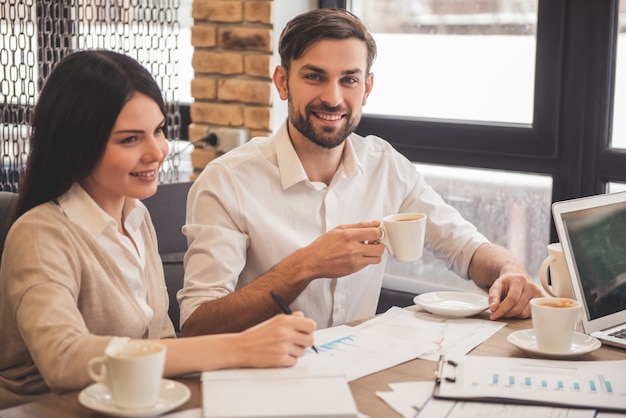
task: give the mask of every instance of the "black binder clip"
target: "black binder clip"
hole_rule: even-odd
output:
[[[440,354],[438,362],[438,368],[436,372],[436,383],[440,383],[443,379],[447,382],[454,383],[456,382],[456,368],[458,364],[452,360],[445,360],[443,354]],[[452,376],[448,376],[444,377],[443,373],[445,365],[453,366],[454,373]]]

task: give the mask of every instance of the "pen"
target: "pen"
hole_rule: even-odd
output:
[[[278,294],[273,291],[270,292],[270,293],[273,299],[283,312],[284,313],[290,315],[292,314],[292,312],[288,305],[285,302]],[[317,349],[314,345],[312,345],[312,349],[317,353],[319,354],[318,350]]]

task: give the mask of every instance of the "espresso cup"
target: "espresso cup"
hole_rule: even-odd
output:
[[[112,348],[107,350],[104,356],[92,358],[88,363],[87,368],[89,375],[94,381],[104,384],[107,388],[115,405],[119,408],[126,409],[148,408],[153,406],[157,403],[164,369],[166,348],[163,344],[152,341],[130,341],[118,350]]]
[[[575,297],[569,273],[564,256],[561,243],[552,243],[547,246],[548,256],[543,262],[540,269],[540,281],[545,291],[551,296],[564,298],[575,299]],[[550,284],[548,284],[548,269],[549,271]]]
[[[400,261],[410,262],[415,261],[422,257],[427,216],[421,213],[403,213],[391,215],[384,217],[381,226],[383,235],[379,241],[383,244],[394,258]]]
[[[564,298],[541,297],[530,300],[533,327],[538,349],[544,352],[551,353],[567,353],[570,351],[576,328],[582,317],[582,310],[580,305],[576,300]]]

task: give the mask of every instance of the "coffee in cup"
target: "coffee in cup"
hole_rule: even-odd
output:
[[[548,245],[547,249],[548,253],[547,257],[543,262],[540,269],[540,280],[544,289],[550,296],[573,299],[575,298],[571,280],[564,256],[561,243],[553,243]],[[548,270],[549,274],[550,284],[548,284]]]
[[[576,300],[565,298],[540,297],[530,300],[532,320],[537,346],[540,350],[549,353],[566,353],[570,351],[576,328],[582,317],[582,310],[580,305]]]
[[[166,348],[163,344],[152,341],[139,341],[129,341],[119,349],[118,347],[109,347],[103,356],[93,358],[88,362],[87,369],[90,377],[95,381],[104,384],[107,388],[115,405],[120,408],[127,409],[151,407],[157,403],[164,369]]]
[[[415,261],[422,257],[427,216],[421,213],[401,213],[384,217],[381,226],[383,235],[379,241],[383,244],[395,259],[408,262]]]

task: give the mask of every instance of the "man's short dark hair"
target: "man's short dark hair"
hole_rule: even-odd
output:
[[[369,73],[377,52],[375,41],[365,25],[358,17],[344,9],[322,8],[300,14],[287,23],[281,34],[279,45],[279,52],[281,59],[281,65],[288,70],[292,60],[300,58],[310,46],[324,39],[334,39],[339,40],[355,38],[364,42],[368,51],[366,73]]]

